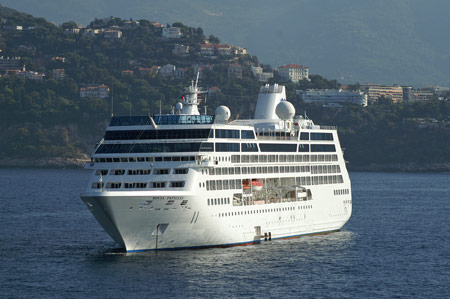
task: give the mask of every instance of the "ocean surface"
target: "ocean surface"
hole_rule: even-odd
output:
[[[450,298],[450,174],[351,173],[353,189],[353,216],[340,232],[291,240],[273,241],[251,246],[212,249],[153,252],[126,255],[114,253],[117,246],[101,228],[78,196],[87,184],[89,172],[81,170],[0,169],[0,298],[228,298],[232,297],[315,298]]]

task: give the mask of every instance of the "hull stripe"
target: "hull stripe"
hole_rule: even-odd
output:
[[[219,248],[239,246],[244,246],[258,244],[264,242],[263,240],[254,240],[250,241],[235,243],[221,244],[215,245],[193,246],[182,247],[166,248],[158,248],[157,251],[169,251],[173,250],[194,249]],[[324,231],[319,232],[302,234],[282,237],[272,238],[272,240],[286,240],[299,238],[303,236],[309,236],[327,234],[339,231],[339,229],[334,230]],[[127,250],[127,253],[135,253],[149,251],[154,251],[157,249],[138,249],[136,250]]]

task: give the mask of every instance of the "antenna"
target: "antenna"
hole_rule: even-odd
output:
[[[113,117],[114,113],[114,92],[113,94],[114,89],[112,88],[114,88],[112,78],[111,81],[111,86],[112,84],[111,91],[111,117]]]
[[[160,114],[159,112],[160,116],[162,113],[162,109],[161,104],[162,106],[161,102],[161,98],[160,100]]]
[[[199,72],[198,70],[196,78],[195,89],[197,89],[199,77]]]

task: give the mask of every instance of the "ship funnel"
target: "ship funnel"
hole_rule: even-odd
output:
[[[276,108],[278,104],[282,101],[286,100],[285,86],[280,85],[276,84],[272,85],[267,84],[261,87],[258,97],[254,117],[254,119],[280,119],[276,113]]]

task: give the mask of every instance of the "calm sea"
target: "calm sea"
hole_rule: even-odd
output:
[[[229,297],[362,298],[394,297],[417,298],[450,298],[450,174],[351,173],[354,209],[353,216],[340,232],[291,240],[267,242],[259,245],[221,249],[190,250],[126,255],[112,253],[117,246],[102,230],[79,198],[79,193],[85,188],[89,173],[82,170],[23,170],[1,169],[0,175],[0,298],[82,298],[86,297],[103,298]]]

